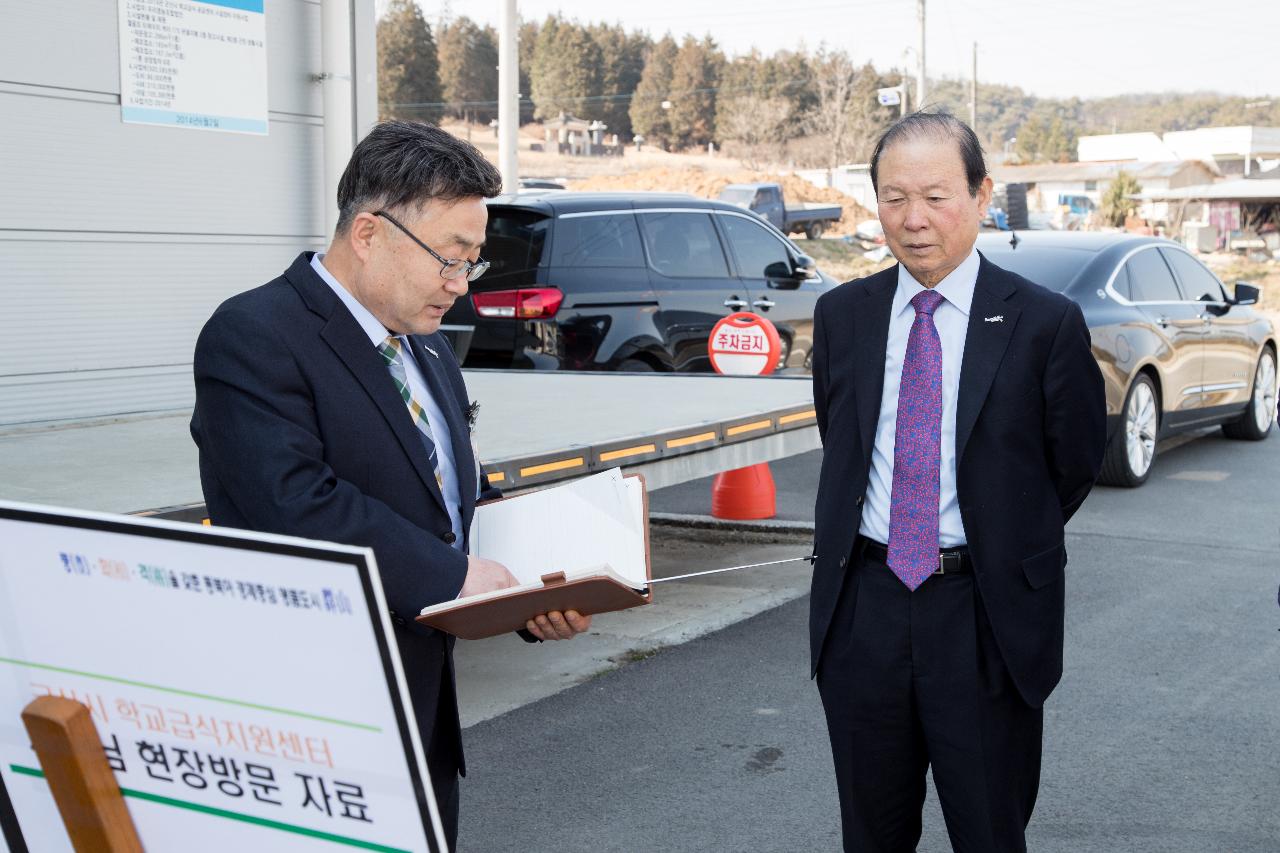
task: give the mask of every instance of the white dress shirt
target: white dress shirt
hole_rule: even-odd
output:
[[[939,510],[939,548],[957,547],[967,543],[957,498],[955,443],[958,390],[970,311],[981,259],[975,248],[966,259],[934,288],[944,299],[934,313],[934,324],[938,332],[942,353],[942,404]],[[872,456],[872,463],[860,528],[862,535],[882,543],[888,544],[889,537],[896,426],[900,381],[909,335],[916,315],[909,300],[925,289],[903,266],[899,265],[898,282],[892,305],[884,366],[883,390]]]
[[[432,396],[420,368],[417,364],[406,336],[401,335],[401,352],[411,393],[424,409],[436,447],[442,482],[441,488],[455,538],[452,546],[461,551],[464,545],[461,524],[461,507],[459,483],[448,424],[441,409]],[[362,328],[375,348],[384,343],[389,332],[322,264],[323,255],[318,253],[313,256],[311,266],[341,300]],[[388,370],[388,382],[392,381]]]

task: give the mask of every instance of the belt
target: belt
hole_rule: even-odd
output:
[[[936,575],[972,573],[972,562],[967,547],[940,549],[938,553],[938,567],[932,574]],[[855,553],[860,550],[862,554],[874,560],[887,566],[888,549],[886,545],[859,535],[855,543]]]

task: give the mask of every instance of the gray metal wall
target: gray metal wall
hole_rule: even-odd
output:
[[[109,416],[185,408],[192,404],[191,359],[196,333],[221,300],[278,275],[301,250],[323,247],[322,125],[320,88],[311,77],[320,71],[320,5],[302,0],[266,0],[270,130],[266,137],[127,124],[120,120],[116,0],[0,0],[0,302],[0,425]],[[371,36],[372,0],[368,0],[369,21],[360,21],[355,37]],[[368,81],[371,57],[356,66],[358,80]]]

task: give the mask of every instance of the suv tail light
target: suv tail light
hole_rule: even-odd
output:
[[[473,294],[472,298],[477,314],[484,318],[538,319],[552,318],[556,313],[564,298],[563,292],[555,288],[520,288],[522,289],[479,292]]]

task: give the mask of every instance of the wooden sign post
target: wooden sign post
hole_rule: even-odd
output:
[[[101,851],[105,853],[142,853],[143,848],[121,792],[104,753],[99,735],[86,706],[69,698],[47,695],[33,700],[22,712],[23,721],[75,851]]]

